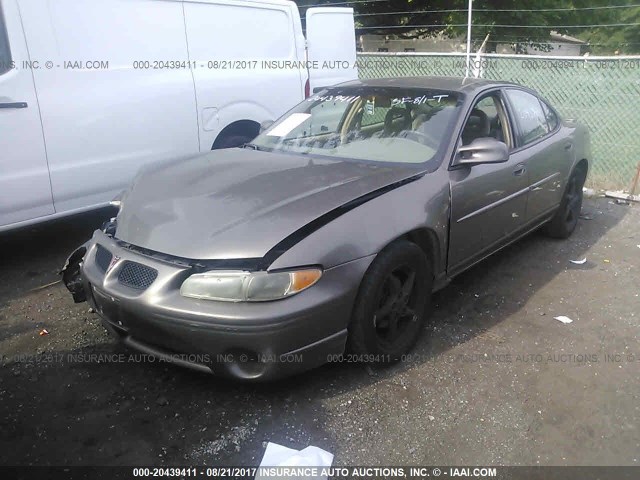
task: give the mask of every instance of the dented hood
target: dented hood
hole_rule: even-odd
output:
[[[314,220],[352,200],[415,175],[418,171],[416,165],[390,165],[264,152],[238,148],[216,151],[192,158],[156,167],[141,174],[125,196],[118,216],[116,237],[131,244],[158,252],[193,259],[229,259],[262,257],[279,242]]]

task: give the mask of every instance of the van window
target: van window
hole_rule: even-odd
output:
[[[294,56],[294,36],[290,18],[286,11],[274,8],[259,8],[247,6],[198,3],[185,3],[185,13],[190,54],[191,60],[203,60],[214,59],[227,61],[232,60],[288,59]]]
[[[6,73],[11,67],[11,56],[9,46],[8,37],[3,14],[2,10],[2,6],[0,3],[0,75]]]

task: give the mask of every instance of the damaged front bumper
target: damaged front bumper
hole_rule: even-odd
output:
[[[84,284],[81,272],[81,265],[90,242],[87,242],[75,250],[67,259],[62,269],[59,273],[62,277],[62,281],[71,294],[75,303],[81,303],[87,300],[86,292],[84,288]]]
[[[91,244],[92,240],[89,240],[75,250],[67,259],[64,266],[59,273],[62,277],[62,281],[71,294],[75,303],[81,303],[87,301],[87,294],[82,276],[81,266],[88,248]],[[100,231],[110,237],[115,234],[117,222],[115,216],[109,220],[103,223]],[[111,204],[115,206],[115,201]]]
[[[331,356],[344,352],[348,323],[360,281],[372,258],[361,259],[326,270],[318,283],[308,290],[285,300],[257,303],[236,303],[194,299],[180,296],[180,286],[194,270],[184,263],[167,261],[166,257],[153,257],[125,247],[115,239],[101,231],[96,231],[92,239],[72,254],[62,276],[76,301],[86,299],[101,317],[106,328],[130,347],[183,366],[238,378],[259,380],[275,378],[301,371],[326,363]]]

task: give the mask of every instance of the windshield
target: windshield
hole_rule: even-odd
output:
[[[444,144],[449,135],[451,124],[457,115],[459,94],[453,92],[418,89],[352,87],[326,90],[307,99],[286,114],[254,140],[251,145],[263,150],[328,156],[341,158],[400,163],[422,163],[431,160]]]

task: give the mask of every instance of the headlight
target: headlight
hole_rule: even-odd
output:
[[[265,272],[239,272],[231,271],[209,272],[192,275],[183,282],[180,291],[182,296],[202,299],[235,302],[247,301],[252,302],[277,300],[296,294],[315,284],[321,278],[322,270],[318,268],[310,268],[296,271],[276,272],[271,273]]]

